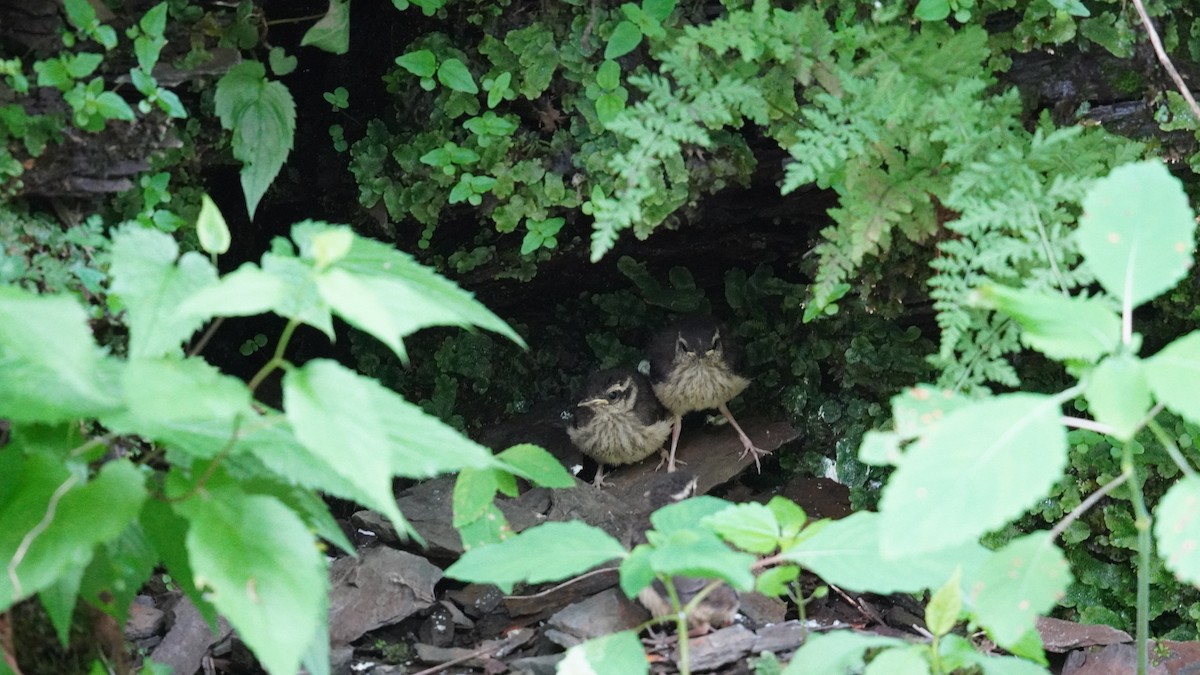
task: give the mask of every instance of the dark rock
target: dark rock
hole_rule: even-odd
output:
[[[746,657],[754,647],[757,639],[754,633],[742,626],[735,624],[709,634],[691,640],[689,647],[690,652],[689,659],[692,672],[698,672],[713,670],[740,660]],[[677,647],[672,654],[672,660],[679,665],[679,653]]]
[[[513,672],[518,674],[539,675],[555,675],[558,663],[562,660],[563,654],[551,654],[549,655],[535,656],[516,659],[508,664],[510,668]]]
[[[455,632],[455,627],[450,610],[440,604],[432,610],[427,618],[422,623],[418,631],[420,642],[439,647],[445,647],[452,644]]]
[[[622,592],[614,588],[569,606],[550,617],[547,622],[548,628],[575,639],[579,642],[635,627],[648,619],[649,615],[645,610],[625,597]],[[574,646],[558,642],[564,646]]]
[[[330,615],[329,620],[331,642],[336,645],[349,643],[369,631],[396,623],[411,615],[432,605],[434,601],[433,587],[442,577],[442,571],[423,558],[404,552],[384,547],[366,549],[359,559],[343,558],[334,562],[331,571]]]
[[[741,593],[739,611],[746,619],[751,629],[755,629],[783,622],[786,618],[787,606],[782,600],[764,595],[756,592]]]
[[[138,602],[133,602],[129,608],[129,614],[125,624],[124,631],[125,637],[130,640],[142,640],[158,634],[162,629],[165,623],[165,613],[157,608]]]
[[[189,599],[184,598],[173,609],[173,623],[163,640],[150,656],[157,663],[170,666],[174,673],[195,673],[201,666],[201,661],[211,645],[227,638],[233,630],[225,618],[218,618],[218,629],[215,635],[209,626]]]
[[[1124,631],[1105,625],[1088,625],[1047,617],[1038,617],[1036,626],[1046,650],[1053,652],[1066,652],[1083,647],[1131,642],[1132,638]]]
[[[795,650],[802,644],[806,632],[800,621],[792,620],[765,627],[756,633],[756,639],[752,651],[756,653],[769,651],[777,654]]]

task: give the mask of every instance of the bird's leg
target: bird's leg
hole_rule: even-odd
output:
[[[761,468],[760,457],[767,455],[769,451],[763,450],[755,446],[753,442],[736,421],[729,409],[726,403],[721,403],[717,408],[735,429],[743,445],[743,450],[738,459],[743,459],[748,454],[752,454],[758,473],[761,473]]]
[[[679,439],[681,433],[682,419],[682,415],[676,415],[673,423],[672,432],[671,446],[668,458],[667,469],[668,473],[676,472],[676,462],[675,457]]]
[[[597,462],[597,469],[593,481],[593,485],[599,489],[611,484],[604,481],[604,464]]]

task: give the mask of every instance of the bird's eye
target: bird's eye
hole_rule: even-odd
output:
[[[615,401],[620,398],[623,391],[623,389],[616,387],[610,389],[606,392],[606,396],[607,400],[611,401]]]

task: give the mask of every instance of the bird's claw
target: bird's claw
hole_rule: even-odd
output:
[[[739,455],[739,461],[745,459],[748,455],[752,455],[758,473],[762,474],[760,458],[770,454],[770,451],[761,449],[751,443],[744,445],[743,451]]]

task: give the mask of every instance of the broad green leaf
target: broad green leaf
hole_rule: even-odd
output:
[[[1097,421],[1112,427],[1115,438],[1128,441],[1136,434],[1152,404],[1151,396],[1142,361],[1130,355],[1113,355],[1106,358],[1092,371],[1084,393],[1089,405],[1089,411]]]
[[[453,517],[452,524],[457,528],[482,518],[488,511],[499,488],[496,469],[463,468],[456,477],[452,495]]]
[[[941,587],[931,595],[930,600],[925,609],[925,621],[928,628],[934,635],[939,636],[947,635],[953,628],[957,622],[962,608],[962,593],[961,582],[962,570],[960,566],[955,571],[952,577]]]
[[[635,547],[620,565],[619,584],[626,596],[631,599],[635,598],[642,589],[650,585],[656,578],[655,572],[651,565],[651,555],[654,549],[646,543]]]
[[[335,337],[332,324],[332,310],[321,296],[316,281],[316,274],[312,267],[311,261],[304,261],[287,255],[268,253],[263,256],[262,263],[263,271],[279,278],[290,291],[282,296],[279,305],[272,309],[282,316],[296,319],[325,333],[332,341]]]
[[[1025,659],[1012,656],[998,656],[981,654],[975,651],[976,655],[972,662],[979,666],[984,675],[1046,675],[1047,669],[1035,663]]]
[[[922,21],[943,21],[949,16],[950,10],[949,0],[920,0],[914,10],[914,17]]]
[[[1175,286],[1186,274],[1192,263],[1196,223],[1181,182],[1173,177],[1160,160],[1122,165],[1095,183],[1083,200],[1083,210],[1076,236],[1086,264],[1106,291],[1130,307],[1136,307]]]
[[[990,556],[974,573],[968,573],[964,587],[968,589],[975,617],[1000,645],[1008,646],[1016,642],[1027,632],[1034,629],[1036,617],[1052,609],[1063,596],[1072,579],[1065,557],[1046,532],[1037,532],[1013,540]]]
[[[174,509],[188,520],[187,549],[197,586],[205,590],[207,598],[231,623],[268,672],[296,673],[305,651],[321,623],[320,617],[328,587],[326,564],[305,524],[296,514],[272,497],[246,494],[238,489],[206,489],[177,504]]]
[[[298,61],[297,57],[289,55],[282,47],[275,46],[270,49],[268,60],[272,72],[276,77],[281,77],[292,73],[298,65]]]
[[[242,162],[241,181],[248,211],[252,219],[259,202],[285,161],[292,147],[295,128],[295,103],[287,87],[281,83],[266,80],[264,66],[258,61],[245,61],[233,67],[218,81],[214,101],[223,128],[233,131],[232,147],[235,158]]]
[[[1077,359],[1092,363],[1115,350],[1121,340],[1121,319],[1101,300],[1045,294],[1032,291],[992,285],[980,291],[996,308],[1014,318],[1022,328],[1022,339],[1025,344],[1057,360]]]
[[[989,551],[975,542],[967,542],[942,550],[887,559],[881,554],[879,545],[882,517],[878,513],[859,511],[845,518],[830,522],[813,535],[784,551],[782,557],[811,570],[827,582],[849,590],[887,594],[898,592],[916,592],[939,587],[960,567],[966,571],[972,570],[989,555]]]
[[[1200,498],[1200,478],[1183,478],[1174,484],[1159,502],[1154,521],[1154,531],[1159,554],[1167,567],[1181,580],[1194,585],[1200,585]]]
[[[246,493],[267,495],[275,498],[298,515],[314,534],[331,543],[350,555],[356,555],[354,545],[346,536],[330,512],[328,506],[320,494],[311,489],[261,478],[240,481]]]
[[[201,206],[197,221],[197,233],[202,249],[211,254],[223,254],[228,251],[231,244],[231,235],[227,224],[219,209],[208,195],[204,194],[201,199]]]
[[[1156,398],[1174,413],[1178,414],[1194,424],[1200,424],[1200,398],[1196,394],[1197,383],[1200,382],[1200,331],[1196,331],[1172,342],[1152,357],[1145,361],[1145,375]]]
[[[900,639],[869,634],[856,633],[849,630],[837,630],[826,633],[813,633],[795,653],[784,671],[784,675],[840,674],[863,667],[864,661],[864,654],[867,650],[888,647],[904,647],[908,644]]]
[[[143,474],[127,460],[116,460],[105,465],[93,480],[84,484],[78,473],[71,473],[61,461],[38,455],[23,456],[14,452],[0,452],[0,474],[5,480],[0,486],[0,549],[0,561],[4,561],[5,573],[0,575],[0,610],[55,583],[64,574],[90,562],[95,546],[118,537],[136,517],[146,495]]]
[[[625,108],[625,102],[620,96],[611,92],[607,92],[598,97],[595,104],[597,116],[601,123],[606,124],[614,120]]]
[[[463,550],[465,551],[502,542],[512,536],[512,529],[502,511],[492,502],[488,502],[483,515],[473,521],[467,522],[458,527]]]
[[[317,278],[317,284],[322,298],[346,321],[378,338],[401,356],[405,355],[401,338],[421,328],[436,325],[479,326],[499,333],[524,346],[519,336],[503,321],[454,284],[429,268],[416,263],[411,257],[379,242],[355,236],[349,254],[326,269]],[[311,259],[311,243],[314,237],[332,226],[305,221],[293,228],[293,237],[300,246],[303,257]]]
[[[624,19],[615,27],[606,45],[604,56],[606,60],[616,59],[627,54],[637,47],[642,38],[642,31],[633,23]]]
[[[575,479],[563,466],[561,462],[543,448],[533,444],[523,443],[509,448],[498,454],[496,458],[505,463],[506,468],[539,486],[551,488],[570,488],[576,485]]]
[[[949,389],[928,384],[917,384],[892,397],[891,401],[895,430],[901,439],[919,437],[929,432],[952,412],[969,404],[972,399]]]
[[[38,593],[38,598],[55,630],[55,634],[60,644],[65,648],[69,647],[72,623],[79,595],[79,589],[88,560],[68,568],[61,572],[56,580]]]
[[[145,13],[138,23],[139,26],[146,35],[152,37],[161,37],[165,30],[168,8],[168,2],[161,2]]]
[[[650,555],[650,565],[656,573],[672,576],[685,576],[724,580],[737,590],[746,591],[753,589],[754,579],[749,567],[757,560],[754,555],[733,551],[710,531],[698,530],[680,530],[653,542],[655,548]]]
[[[767,506],[773,514],[779,526],[781,540],[784,544],[788,544],[790,540],[798,536],[808,521],[808,517],[804,510],[794,502],[782,496],[775,496],[770,499]]]
[[[755,581],[755,591],[773,597],[784,597],[788,592],[789,586],[799,578],[800,568],[793,565],[785,565],[768,569],[758,575]]]
[[[124,398],[131,416],[145,421],[148,425],[165,424],[174,421],[207,421],[226,429],[228,435],[232,435],[234,419],[238,414],[246,414],[250,409],[251,398],[249,390],[241,380],[225,374],[200,359],[193,358],[184,360],[164,359],[136,359],[129,362],[122,375],[121,383]]]
[[[113,238],[113,252],[111,292],[122,299],[129,315],[130,335],[129,358],[151,358],[166,355],[182,355],[181,344],[204,323],[205,318],[180,311],[180,306],[185,299],[217,282],[217,274],[211,263],[198,253],[189,252],[180,257],[178,246],[169,234],[131,225],[121,228]]]
[[[203,597],[196,585],[187,551],[186,539],[189,526],[188,521],[175,512],[172,505],[160,500],[152,499],[146,502],[141,513],[140,523],[148,540],[155,550],[162,564],[173,581],[192,601],[203,618],[213,626],[217,620],[217,612]]]
[[[428,78],[433,76],[436,70],[437,63],[436,58],[432,51],[425,49],[407,53],[395,59],[395,63],[417,76],[423,78]]]
[[[180,306],[180,313],[208,318],[215,316],[251,316],[271,311],[275,311],[285,317],[291,318],[285,310],[289,307],[284,299],[298,294],[296,286],[289,286],[286,279],[267,272],[252,263],[245,263],[236,270],[224,276],[214,285],[204,288],[187,299]],[[316,285],[308,280],[314,291]]]
[[[620,84],[621,68],[617,62],[610,60],[605,60],[596,71],[596,82],[602,89],[611,90],[617,88]]]
[[[301,41],[301,46],[314,46],[331,53],[340,55],[348,53],[350,28],[350,12],[348,0],[330,0],[328,12],[321,19],[306,31]]]
[[[85,570],[81,580],[80,593],[87,602],[113,616],[122,626],[128,617],[130,606],[139,592],[150,578],[160,559],[138,522],[134,522],[117,537],[97,547],[92,560]]]
[[[461,61],[455,58],[451,58],[443,61],[437,68],[437,78],[439,82],[453,90],[468,94],[478,94],[478,88],[471,73]]]
[[[731,506],[732,502],[706,495],[702,495],[679,502],[670,504],[655,511],[651,516],[651,522],[655,530],[667,536],[676,531],[697,528],[703,518],[722,511]]]
[[[902,458],[901,447],[903,440],[899,433],[870,430],[865,433],[858,453],[859,460],[866,464],[877,466],[892,466],[898,464]]]
[[[765,554],[773,551],[779,546],[780,532],[779,525],[772,510],[760,503],[751,502],[732,506],[703,519],[702,524],[710,528],[735,547],[753,553]]]
[[[650,17],[660,24],[668,18],[675,8],[676,4],[676,0],[643,0],[642,7],[643,11]]]
[[[56,422],[91,417],[117,406],[118,401],[105,375],[114,368],[106,368],[87,324],[87,315],[74,299],[66,297],[39,297],[17,287],[0,287],[0,389],[3,393],[0,415],[15,421],[40,422]]]
[[[912,444],[885,488],[881,501],[881,549],[886,557],[938,550],[977,539],[981,535],[1011,521],[1040,500],[1061,477],[1067,461],[1067,442],[1059,405],[1053,398],[1035,394],[1017,393],[981,401],[953,412],[928,435]],[[963,513],[972,513],[972,518],[962,518]]]
[[[902,647],[894,647],[886,649],[875,656],[863,671],[864,675],[926,675],[930,673],[929,664],[924,655],[926,649],[919,645],[906,645]]]
[[[550,522],[529,529],[501,543],[466,551],[463,556],[446,570],[446,576],[464,581],[495,584],[508,594],[516,582],[536,583],[559,580],[586,571],[598,565],[626,555],[626,551],[617,540],[598,528],[577,521],[565,522]]]
[[[421,478],[467,467],[488,468],[496,464],[491,453],[372,379],[361,376],[332,361],[317,359],[287,373],[283,381],[285,413],[299,440],[345,480],[371,498],[365,505],[387,515],[400,529],[402,521],[390,490],[393,475]]]
[[[645,675],[650,671],[641,642],[634,631],[622,631],[584,642],[568,649],[558,667],[557,672],[561,675]]]

